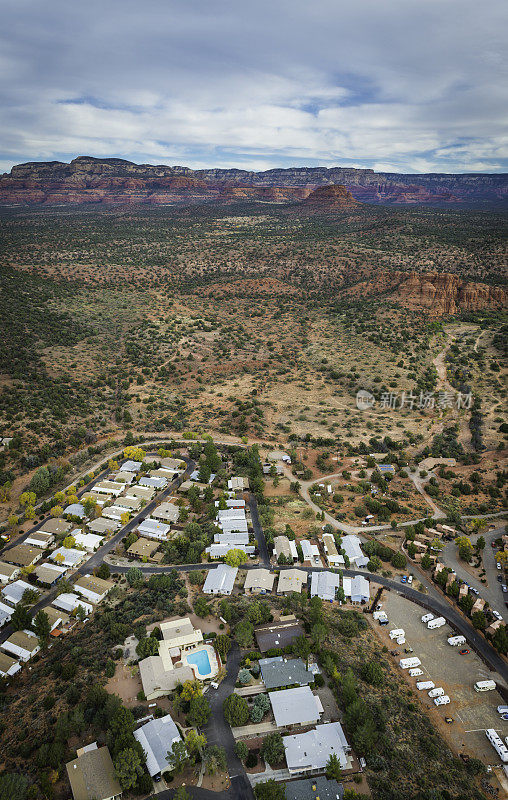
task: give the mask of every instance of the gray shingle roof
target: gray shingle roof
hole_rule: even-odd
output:
[[[267,689],[279,688],[296,684],[303,686],[312,683],[314,679],[314,675],[309,671],[307,671],[305,664],[301,658],[291,659],[286,659],[281,656],[271,658],[261,659],[259,662],[264,683]]]

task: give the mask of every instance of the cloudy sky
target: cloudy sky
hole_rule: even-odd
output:
[[[13,164],[31,160],[70,160],[78,155],[117,156],[139,162],[257,169],[298,165],[345,165],[404,172],[507,171],[508,138],[507,134],[508,84],[506,45],[508,2],[500,0],[222,0],[1,0],[2,16],[0,57],[1,83],[0,171],[8,171]]]

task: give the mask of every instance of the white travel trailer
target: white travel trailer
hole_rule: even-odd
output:
[[[420,681],[416,682],[416,686],[417,690],[421,691],[424,690],[430,690],[434,688],[435,686],[434,682],[430,680],[426,680],[428,681]]]
[[[403,669],[407,669],[421,666],[421,660],[415,656],[411,658],[404,658],[399,660],[399,666]]]
[[[427,623],[427,624],[428,629],[433,629],[441,627],[446,624],[446,621],[444,617],[439,617],[431,620]]]
[[[406,643],[406,640],[404,636],[401,636],[397,638],[396,642],[398,645],[402,645]]]
[[[508,763],[508,749],[505,744],[497,733],[495,729],[487,729],[485,733],[489,741],[494,748],[498,754],[500,758],[503,763]]]
[[[409,675],[412,677],[417,677],[423,675],[423,670],[419,668],[413,668],[409,670]]]
[[[437,706],[445,705],[450,704],[450,699],[448,695],[441,695],[443,696],[436,697],[433,702]]]
[[[456,635],[458,636],[452,636],[447,639],[448,644],[451,646],[457,646],[462,645],[466,643],[466,639],[465,637],[461,635]]]
[[[389,633],[390,640],[391,639],[397,639],[400,637],[404,637],[405,633],[404,629],[392,629]]]
[[[424,614],[421,618],[422,623],[427,623],[431,620],[434,619],[434,615],[430,613]]]
[[[491,680],[487,680],[485,681],[479,681],[474,684],[474,688],[476,692],[481,692],[488,691],[496,689],[496,685],[495,681]]]
[[[438,687],[431,689],[428,693],[429,698],[433,699],[439,697],[444,696],[445,693],[443,688],[439,687]]]

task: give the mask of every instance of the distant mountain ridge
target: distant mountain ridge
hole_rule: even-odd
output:
[[[346,167],[298,167],[257,172],[234,169],[214,169],[195,170],[181,166],[138,164],[122,159],[81,156],[69,162],[30,162],[13,167],[10,173],[0,176],[0,205],[22,204],[95,203],[135,204],[144,203],[159,205],[183,202],[231,201],[247,199],[279,203],[292,203],[304,200],[314,189],[341,184],[357,201],[379,205],[460,205],[483,206],[508,204],[508,174],[415,174],[379,173],[372,170]]]

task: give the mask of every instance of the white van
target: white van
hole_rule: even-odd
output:
[[[429,690],[434,688],[435,687],[435,683],[430,680],[426,680],[428,681],[418,681],[416,682],[416,686],[417,690],[421,691],[422,690]]]
[[[488,691],[496,689],[496,685],[495,681],[491,680],[487,680],[485,681],[479,681],[474,684],[474,688],[476,692],[481,692]]]
[[[433,629],[441,627],[446,624],[446,619],[443,617],[438,617],[429,621],[427,624],[428,629]]]
[[[445,694],[444,689],[440,687],[436,687],[429,691],[428,695],[431,699],[443,696]]]
[[[409,670],[409,675],[412,677],[417,677],[423,675],[423,670],[419,668],[413,668]]]
[[[441,695],[443,696],[436,697],[433,702],[437,706],[445,705],[450,704],[450,699],[448,695]]]
[[[434,619],[434,615],[432,613],[428,613],[424,615],[421,618],[422,623],[427,623],[432,620]]]
[[[389,633],[390,640],[391,639],[397,639],[400,637],[404,637],[405,633],[404,629],[400,628],[401,629],[392,629]]]
[[[456,635],[458,636],[454,636],[448,637],[447,641],[450,646],[457,646],[462,645],[466,643],[466,639],[465,637],[461,635]]]

